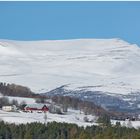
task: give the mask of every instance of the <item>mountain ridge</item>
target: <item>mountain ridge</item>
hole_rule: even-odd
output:
[[[67,88],[71,88],[75,89],[81,87],[92,87],[93,85],[94,90],[114,92],[115,90],[118,93],[124,94],[131,93],[131,91],[140,91],[138,81],[140,76],[139,68],[140,49],[137,45],[128,43],[120,39],[114,38],[116,39],[83,39],[61,40],[54,40],[32,41],[26,41],[0,40],[0,52],[1,56],[0,63],[1,73],[0,77],[1,81],[15,83],[23,85],[28,86],[33,90],[39,92],[48,91],[54,89],[59,86],[67,84],[72,85]],[[129,82],[130,79],[136,79],[137,82]],[[134,88],[134,84],[136,85]],[[36,89],[33,88],[36,87]]]

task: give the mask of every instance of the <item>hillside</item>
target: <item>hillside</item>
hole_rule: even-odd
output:
[[[39,93],[50,91],[64,85],[64,90],[77,91],[93,91],[104,93],[108,95],[120,97],[130,101],[131,99],[129,95],[137,97],[139,96],[140,86],[140,81],[139,83],[140,75],[140,48],[136,45],[130,44],[122,40],[118,39],[77,39],[73,40],[60,40],[32,41],[22,41],[0,40],[0,56],[1,54],[0,63],[0,81],[3,82],[19,84],[31,88],[32,91]],[[135,106],[139,106],[138,102]]]

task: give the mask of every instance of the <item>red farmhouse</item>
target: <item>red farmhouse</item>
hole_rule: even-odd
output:
[[[34,112],[32,111],[39,112],[47,112],[49,110],[47,106],[46,105],[38,104],[31,104],[33,105],[29,105],[25,106],[24,111],[29,112]]]

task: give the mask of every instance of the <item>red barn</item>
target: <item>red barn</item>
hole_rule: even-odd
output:
[[[29,104],[31,105],[26,105],[24,109],[24,111],[29,112],[47,112],[49,110],[47,106],[48,105],[40,104]]]

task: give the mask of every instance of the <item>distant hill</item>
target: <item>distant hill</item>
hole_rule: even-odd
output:
[[[34,92],[39,93],[43,93],[51,91],[66,84],[63,91],[72,91],[81,92],[80,97],[83,96],[82,94],[88,93],[87,97],[84,95],[84,98],[90,98],[88,95],[96,92],[103,100],[96,102],[98,103],[106,108],[111,105],[113,100],[116,103],[112,105],[115,109],[119,107],[122,110],[128,110],[135,111],[139,110],[140,102],[140,81],[139,83],[140,75],[140,49],[137,45],[128,43],[120,39],[114,38],[116,39],[85,39],[63,40],[55,40],[33,41],[22,41],[4,40],[0,40],[0,81],[8,83],[12,83],[29,87]],[[107,98],[109,97],[108,101],[112,101],[107,104]],[[106,103],[103,103],[104,99]]]

